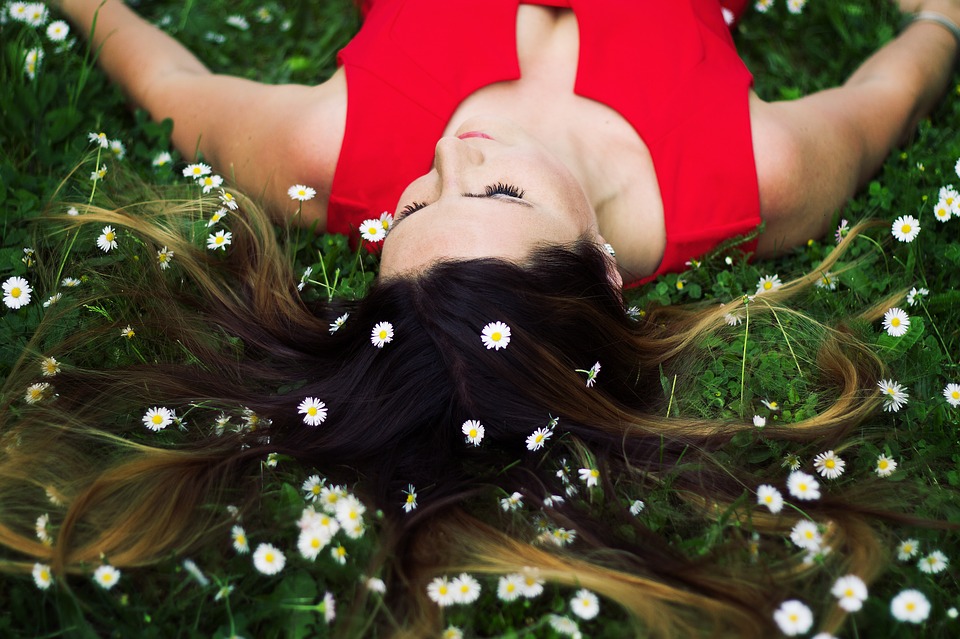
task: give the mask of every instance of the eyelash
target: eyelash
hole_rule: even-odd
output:
[[[500,182],[485,187],[485,191],[484,195],[469,195],[472,197],[491,197],[495,195],[505,195],[515,198],[522,199],[524,194],[523,190],[513,185]],[[428,205],[424,202],[415,202],[404,207],[399,216],[404,217],[413,213]]]

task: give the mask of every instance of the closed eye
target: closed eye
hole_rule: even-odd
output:
[[[525,191],[513,185],[501,182],[496,183],[485,187],[484,193],[480,194],[468,193],[461,194],[465,197],[484,198],[490,198],[499,195],[503,195],[522,201]],[[415,202],[405,206],[400,212],[394,222],[394,226],[403,219],[427,206],[426,202]]]

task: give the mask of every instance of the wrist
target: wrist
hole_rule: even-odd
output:
[[[931,5],[939,6],[933,3],[924,3],[918,12],[905,14],[901,28],[901,32],[913,24],[924,23],[935,25],[951,35],[955,45],[955,58],[960,52],[960,25],[957,21],[950,13],[946,13],[936,10],[926,8]]]

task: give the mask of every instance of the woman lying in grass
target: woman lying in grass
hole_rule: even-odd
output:
[[[750,76],[733,49],[720,4],[706,0],[630,4],[486,3],[475,13],[455,3],[369,2],[362,31],[342,53],[343,68],[318,87],[268,86],[210,73],[186,50],[115,1],[63,0],[63,10],[99,47],[102,66],[153,118],[174,118],[174,143],[188,157],[195,151],[269,210],[281,210],[291,184],[304,184],[301,223],[384,239],[379,281],[364,299],[304,304],[270,222],[250,198],[225,192],[218,197],[233,226],[213,244],[229,250],[217,261],[196,244],[182,209],[155,203],[114,211],[88,207],[67,223],[123,226],[168,257],[143,273],[117,272],[113,291],[139,310],[136,330],[182,348],[170,357],[102,370],[57,365],[91,344],[88,332],[52,338],[53,313],[6,387],[20,389],[37,380],[36,355],[55,358],[32,397],[6,393],[0,492],[20,507],[0,512],[0,542],[55,574],[141,566],[222,538],[237,521],[206,505],[236,494],[268,454],[291,456],[337,482],[355,484],[364,505],[327,486],[341,533],[321,513],[303,515],[300,535],[320,546],[364,533],[364,513],[382,509],[382,552],[370,562],[385,578],[392,617],[379,620],[384,633],[429,637],[441,631],[443,606],[476,597],[475,576],[490,575],[530,588],[549,582],[575,589],[573,610],[587,620],[600,604],[623,607],[641,635],[763,637],[808,632],[811,611],[796,599],[830,575],[849,576],[835,602],[816,613],[816,628],[835,631],[882,570],[884,497],[866,498],[867,487],[823,491],[810,466],[782,471],[773,463],[727,468],[725,445],[757,429],[752,422],[675,417],[670,383],[697,374],[709,338],[727,324],[780,309],[775,303],[821,278],[858,236],[860,226],[807,278],[718,308],[628,311],[621,286],[666,272],[763,222],[755,254],[767,257],[823,234],[833,214],[943,93],[956,52],[960,1],[910,3],[918,19],[862,65],[845,85],[790,102],[765,103],[750,92]],[[814,443],[825,451],[844,446],[881,405],[899,408],[900,388],[877,393],[883,365],[845,328],[820,328],[809,358],[816,363],[817,414],[790,425],[767,424],[762,436],[773,442]],[[637,516],[645,494],[669,485],[676,513],[655,528]],[[676,540],[730,519],[738,523],[695,557]],[[49,509],[48,498],[65,504],[50,546],[25,526]],[[837,477],[845,464],[832,450],[815,462],[822,477]],[[263,573],[276,568],[279,551],[269,545],[256,559]],[[181,278],[166,277],[171,259]]]

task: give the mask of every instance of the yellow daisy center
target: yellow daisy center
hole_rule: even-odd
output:
[[[109,232],[105,234],[105,238],[107,242],[112,242],[114,239],[115,235],[113,232]]]
[[[901,320],[897,317],[893,317],[890,322],[892,327],[899,327],[901,323]]]
[[[469,431],[469,436],[472,438],[476,438],[478,434],[478,433],[477,429],[474,428]]]
[[[913,549],[911,545],[903,545],[902,549],[904,553],[911,553]]]
[[[765,281],[763,285],[763,288],[766,290],[770,290],[772,287],[772,282],[768,281]]]
[[[343,558],[346,554],[346,550],[343,546],[338,546],[336,550],[337,555]],[[446,592],[446,588],[444,588],[444,592]]]
[[[314,537],[315,538],[312,538],[310,543],[311,547],[316,549],[320,547],[320,541],[318,538]]]
[[[916,606],[914,602],[908,602],[905,606],[906,610],[910,612],[914,611]]]
[[[512,593],[515,589],[515,584],[511,583],[513,582],[508,582],[505,587],[505,589],[508,593]]]
[[[246,546],[246,540],[245,535],[239,534],[241,535],[237,535],[236,540],[236,542],[242,546]]]
[[[264,560],[268,563],[274,563],[275,559],[275,555],[269,552],[264,555]]]
[[[772,503],[773,499],[772,495],[768,495],[764,497],[764,501],[769,504],[770,503]]]
[[[318,411],[316,407],[312,406],[310,408],[309,406],[307,413],[311,416],[316,416]]]
[[[826,460],[825,460],[824,464],[827,468],[832,469],[834,468],[836,464],[834,460],[832,459],[828,459]]]
[[[448,589],[446,585],[442,584],[438,589],[438,593],[442,595],[446,595],[448,593]]]
[[[910,233],[912,229],[911,225],[907,224],[903,224],[905,225],[902,225],[901,230],[903,234],[908,234]]]
[[[161,424],[163,420],[163,419],[162,415],[158,414],[154,414],[152,418],[152,422],[157,425]]]
[[[50,580],[50,573],[46,569],[42,569],[44,570],[41,570],[39,575],[41,580],[45,582]]]
[[[885,460],[881,460],[879,461],[878,462],[878,466],[881,470],[885,470],[888,466],[889,465],[887,461]]]
[[[380,337],[378,338],[382,340],[386,339],[387,335],[387,331],[385,330],[381,330],[378,335]]]
[[[215,241],[218,245],[219,244],[223,243],[225,238],[222,236],[218,236]]]
[[[852,588],[847,588],[844,592],[844,596],[847,597],[853,597],[854,595]]]
[[[801,483],[799,484],[798,485],[798,490],[801,492],[805,492],[809,489],[806,483]]]
[[[321,489],[319,485],[315,485],[311,487],[311,490],[312,494],[317,495],[321,492]]]
[[[491,339],[496,342],[501,340],[502,336],[503,335],[499,332],[493,332],[491,335]]]
[[[21,288],[17,287],[13,287],[15,288],[12,288],[10,293],[11,297],[15,298],[19,298],[21,296],[22,292]]]
[[[951,397],[956,400],[960,400],[960,391],[955,390],[951,392]]]
[[[413,494],[408,494],[406,498],[406,503],[413,503],[415,500],[415,498]]]
[[[795,613],[793,613],[789,615],[789,618],[791,622],[797,622],[798,620],[798,615]]]
[[[592,469],[590,475],[595,478],[598,477],[599,477],[599,471],[595,469]]]

